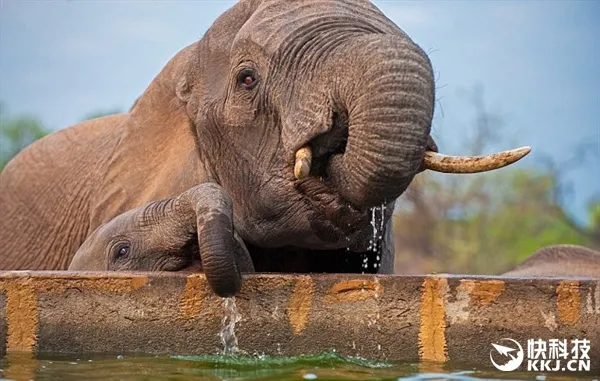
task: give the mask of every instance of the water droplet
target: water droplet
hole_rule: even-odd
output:
[[[373,265],[373,269],[378,269],[380,265],[381,258],[380,253],[382,246],[385,223],[385,210],[386,212],[385,202],[380,206],[371,208],[371,226],[373,230],[372,238],[369,240],[369,244],[366,250],[372,252],[377,253],[376,261]],[[369,265],[368,261],[368,257],[365,255],[363,259],[363,269],[368,269]]]

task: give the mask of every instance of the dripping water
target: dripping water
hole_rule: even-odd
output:
[[[381,262],[381,250],[385,220],[385,201],[379,206],[371,208],[371,224],[373,233],[368,245],[367,250],[376,253],[375,263],[373,263],[373,268],[377,270]],[[369,258],[367,254],[363,252],[362,257],[362,261],[363,275],[369,268]]]
[[[222,320],[221,328],[219,336],[223,345],[223,354],[228,355],[238,353],[238,340],[235,333],[235,324],[241,320],[241,314],[239,314],[235,301],[235,297],[230,297],[226,298],[223,298],[224,316]]]

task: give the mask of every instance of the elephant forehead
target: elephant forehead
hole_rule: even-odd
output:
[[[129,210],[117,216],[106,222],[98,227],[97,232],[99,236],[107,238],[126,232],[130,231],[135,224],[139,222],[139,207],[134,209]]]
[[[328,34],[332,29],[347,29],[375,33],[398,33],[399,29],[374,6],[368,1],[324,0],[301,0],[293,1],[265,0],[257,9],[239,31],[234,41],[234,46],[251,44],[260,46],[266,54],[273,55],[290,44],[294,41],[305,43],[307,39],[314,38],[316,33]]]

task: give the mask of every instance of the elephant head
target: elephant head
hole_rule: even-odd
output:
[[[178,86],[178,93],[197,132],[199,149],[217,181],[230,193],[234,203],[236,229],[247,242],[263,247],[284,246],[288,245],[319,248],[339,248],[351,245],[365,246],[364,237],[355,237],[369,226],[367,208],[391,202],[403,192],[420,168],[427,145],[434,105],[434,80],[430,62],[424,52],[368,1],[249,1],[240,2],[217,20],[199,43],[188,48],[191,61]],[[294,177],[295,153],[308,144],[313,156],[310,174],[300,181]]]
[[[232,198],[235,229],[249,246],[264,249],[289,247],[313,250],[347,250],[365,252],[373,235],[371,207],[385,206],[382,225],[387,225],[396,198],[402,194],[417,173],[428,167],[456,171],[456,160],[446,157],[436,163],[435,144],[430,136],[435,99],[434,75],[428,56],[399,28],[367,0],[308,0],[302,1],[242,0],[217,19],[200,41],[187,47],[170,62],[145,95],[139,99],[130,115],[144,124],[149,114],[158,107],[169,108],[161,122],[168,124],[185,120],[189,132],[193,133],[205,180],[220,184]]]
[[[148,203],[120,215],[95,230],[78,250],[70,265],[68,270],[154,271],[204,271],[211,287],[221,297],[233,296],[241,287],[240,272],[254,272],[253,265],[247,250],[240,238],[233,232],[232,219],[232,204],[226,193],[217,184],[205,183],[189,190],[177,197]]]

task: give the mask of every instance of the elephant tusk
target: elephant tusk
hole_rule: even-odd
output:
[[[299,180],[303,179],[308,176],[310,171],[312,158],[312,152],[310,146],[304,146],[297,151],[295,155],[295,160],[294,173],[295,177]]]
[[[509,165],[519,160],[528,154],[532,149],[527,146],[487,155],[477,156],[450,156],[431,151],[426,151],[423,162],[422,168],[444,173],[475,173],[489,171],[501,168]]]

